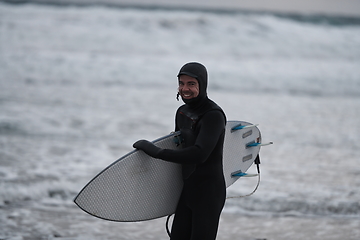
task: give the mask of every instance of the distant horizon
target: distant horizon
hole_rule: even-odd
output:
[[[12,3],[33,3],[56,4],[64,4],[87,5],[95,4],[119,6],[147,7],[180,8],[188,9],[192,8],[197,9],[202,9],[226,11],[244,11],[267,12],[293,14],[315,14],[345,17],[360,17],[360,0],[344,0],[340,1],[336,0],[314,0],[309,2],[298,0],[289,1],[287,0],[272,0],[271,2],[267,0],[254,0],[250,1],[238,0],[222,0],[221,2],[216,0],[197,1],[187,0],[0,0],[1,2]]]

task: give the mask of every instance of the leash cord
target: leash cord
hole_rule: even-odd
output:
[[[239,198],[246,197],[250,196],[254,194],[258,188],[260,183],[260,158],[258,154],[256,158],[254,161],[255,165],[256,164],[258,175],[258,180],[257,184],[255,188],[252,192],[248,194],[243,196],[238,196],[228,197],[225,199]]]
[[[260,182],[260,172],[258,175],[258,181],[256,186],[254,190],[250,193],[246,195],[240,196],[227,197],[226,199],[238,198],[247,197],[253,195],[257,190],[259,186]]]
[[[169,222],[170,218],[172,215],[173,214],[169,215],[168,216],[166,222],[166,230],[169,237],[171,237],[171,233],[169,229]]]
[[[256,186],[254,190],[250,193],[246,195],[240,196],[227,197],[226,199],[238,198],[247,197],[253,195],[257,190],[259,186],[260,182],[260,169],[259,164],[260,166],[260,161],[259,154],[254,161],[257,167],[258,177],[258,181]],[[169,223],[170,217],[174,214],[169,214],[166,221],[166,230],[169,237],[171,238],[171,233],[169,229]]]

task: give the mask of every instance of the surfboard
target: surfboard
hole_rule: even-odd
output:
[[[106,220],[124,222],[143,221],[167,216],[175,212],[176,206],[181,193],[183,184],[180,164],[168,162],[150,157],[142,151],[134,150],[120,158],[107,167],[94,177],[79,193],[75,198],[74,201],[80,208],[91,215]],[[250,168],[259,152],[262,145],[260,132],[256,125],[242,121],[227,121],[223,152],[223,168],[226,185],[228,187],[236,181]],[[180,132],[175,132],[153,141],[154,144],[162,148],[175,149],[180,148],[179,140],[181,139]]]

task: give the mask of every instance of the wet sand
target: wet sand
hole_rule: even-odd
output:
[[[49,204],[41,206],[33,207],[27,206],[25,202],[23,206],[10,206],[5,209],[0,209],[1,220],[7,223],[0,234],[0,239],[42,239],[73,240],[95,240],[99,239],[106,240],[164,240],[168,238],[165,228],[166,218],[163,218],[144,222],[124,223],[105,221],[91,216],[83,212],[73,204],[69,202],[67,206],[58,206]],[[298,240],[308,239],[317,240],[356,240],[360,235],[360,218],[322,217],[272,216],[246,216],[241,214],[227,213],[226,211],[222,214],[217,240],[235,239],[242,240]],[[37,224],[33,224],[33,219],[38,219]]]
[[[96,4],[100,3],[102,4],[134,6],[161,7],[199,8],[203,9],[218,10],[229,10],[266,11],[278,13],[303,14],[315,14],[328,15],[343,16],[347,17],[351,16],[360,17],[360,0],[316,0],[310,1],[294,0],[290,1],[286,0],[274,0],[270,1],[266,0],[254,0],[250,1],[240,0],[224,0],[220,1],[216,0],[201,1],[185,0],[115,0],[76,0],[77,4]],[[50,3],[69,3],[73,4],[75,0],[31,0],[27,2]]]

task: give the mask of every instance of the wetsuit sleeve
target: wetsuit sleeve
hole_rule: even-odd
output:
[[[198,124],[201,124],[199,132],[194,145],[186,148],[176,150],[166,149],[162,149],[158,154],[157,158],[167,161],[172,162],[184,164],[199,164],[205,162],[208,158],[214,149],[220,138],[223,133],[225,126],[225,119],[221,111],[210,111],[204,115]]]

